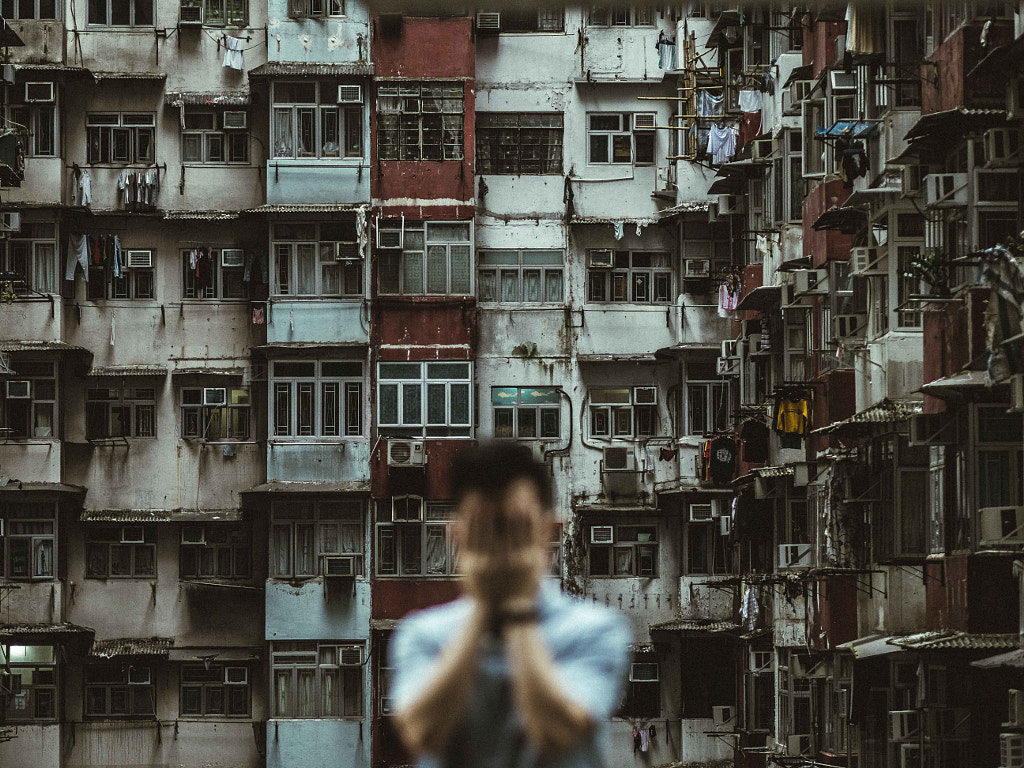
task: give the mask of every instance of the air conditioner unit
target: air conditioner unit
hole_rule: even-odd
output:
[[[855,247],[850,249],[850,258],[849,262],[851,275],[860,275],[867,276],[888,274],[888,260],[883,251],[876,247]]]
[[[614,264],[614,252],[610,249],[595,249],[588,251],[588,265],[593,268],[611,268]]]
[[[127,268],[151,268],[153,265],[153,250],[127,250]]]
[[[1002,724],[1005,727],[1024,727],[1024,691],[1017,689],[1009,689],[1008,694],[1008,720]]]
[[[355,84],[341,84],[338,86],[337,103],[342,104],[362,104],[363,98],[361,85]]]
[[[382,696],[380,699],[380,706],[379,715],[392,715],[395,707],[394,700],[392,697]]]
[[[719,533],[723,536],[729,536],[732,532],[732,518],[728,515],[723,515],[718,518],[719,522]]]
[[[673,167],[669,166],[661,166],[657,168],[657,190],[668,190],[674,188],[675,184],[673,171]]]
[[[590,527],[590,544],[610,544],[614,542],[614,527],[610,525],[596,525]]]
[[[354,578],[359,570],[358,555],[352,554],[346,554],[342,555],[328,555],[324,556],[324,566],[323,573],[324,577]]]
[[[659,667],[657,663],[643,662],[634,662],[630,664],[629,682],[655,682],[659,681]]]
[[[1001,128],[992,128],[984,133],[985,165],[989,168],[995,168],[1007,165],[1018,159],[1021,148],[1020,130]]]
[[[821,294],[828,293],[827,270],[814,270],[803,269],[792,272],[793,283],[792,281],[794,295],[798,295]]]
[[[921,768],[926,764],[922,761],[921,754],[921,745],[918,743],[903,743],[899,745],[899,764],[898,768]]]
[[[810,735],[789,735],[786,740],[787,750],[787,754],[795,756],[807,754],[810,750]]]
[[[631,472],[635,471],[635,457],[633,453],[632,447],[613,446],[615,447],[605,447],[603,454],[603,468],[605,472]]]
[[[780,569],[803,568],[807,568],[811,566],[811,544],[781,544],[778,549],[778,566]]]
[[[689,522],[707,522],[713,520],[715,516],[716,509],[714,501],[706,502],[690,502],[688,506],[689,518]]]
[[[55,101],[55,90],[53,82],[25,82],[24,102],[29,103],[51,103]]]
[[[718,376],[730,376],[739,374],[740,364],[740,357],[729,357],[725,358],[719,357],[716,362],[716,371]]]
[[[743,213],[743,198],[738,195],[718,195],[718,209],[720,215],[738,214]]]
[[[221,249],[221,265],[224,267],[243,267],[245,262],[245,254],[244,249],[236,248]]]
[[[781,108],[782,114],[787,115],[794,114],[792,93],[788,90],[781,92]]]
[[[422,520],[423,516],[423,497],[415,495],[393,496],[391,502],[391,518],[392,522],[417,522]]]
[[[243,110],[225,111],[222,115],[222,127],[227,130],[242,129],[247,128],[247,112]]]
[[[208,387],[203,389],[203,406],[216,407],[225,406],[227,402],[226,388]]]
[[[427,456],[424,441],[398,440],[389,440],[387,447],[387,460],[389,466],[424,466],[427,462]]]
[[[632,114],[632,127],[634,131],[643,130],[654,130],[656,126],[656,112],[640,112]]]
[[[0,215],[0,232],[21,232],[21,212],[5,212]]]
[[[945,173],[943,174],[928,174],[924,179],[926,205],[934,207],[954,207],[964,205],[968,202],[967,197],[967,173]]]
[[[224,669],[224,684],[242,685],[248,683],[248,668],[244,666],[229,666]]]
[[[334,257],[336,261],[343,262],[357,262],[361,260],[358,243],[341,241],[334,244]]]
[[[751,158],[755,160],[766,160],[770,158],[774,150],[774,141],[770,138],[765,138],[761,139],[756,139],[751,142]]]
[[[833,93],[848,93],[856,91],[858,84],[856,71],[847,72],[838,70],[832,70],[829,74],[831,89]]]
[[[684,278],[705,278],[710,276],[711,263],[709,259],[684,259]]]
[[[140,544],[145,543],[145,530],[144,526],[138,525],[136,526],[124,526],[121,528],[120,543],[125,544]]]
[[[358,645],[352,645],[348,646],[339,646],[339,666],[361,666],[363,662],[363,647]]]
[[[898,710],[889,712],[889,732],[890,740],[897,743],[918,740],[921,729],[921,714],[919,710]]]
[[[1001,768],[1020,768],[1024,767],[1024,734],[1016,733],[1002,733],[1000,736],[1000,764]]]
[[[11,64],[0,65],[0,84],[11,86],[15,84],[16,72],[17,71],[15,65]]]
[[[402,229],[378,226],[376,232],[376,244],[378,248],[387,249],[399,249],[403,247],[404,241],[404,228]]]
[[[202,6],[196,5],[181,5],[179,12],[179,26],[201,26],[204,21],[204,10]]]
[[[27,380],[7,380],[5,384],[6,399],[10,400],[17,399],[31,399],[31,381]]]
[[[1015,545],[1024,544],[1024,506],[1006,506],[1002,507],[984,507],[979,509],[980,525],[980,544],[984,546],[997,545]]]
[[[1009,78],[1007,84],[1006,100],[1007,108],[1007,119],[1012,120],[1018,120],[1024,117],[1024,77],[1018,75]]]
[[[148,667],[138,667],[130,666],[128,669],[128,679],[127,681],[129,685],[152,685],[151,669]]]
[[[1019,413],[1024,413],[1024,374],[1013,374],[1010,378],[1010,389],[1011,395],[1010,400],[1011,406],[1008,412]]]
[[[657,387],[651,386],[639,386],[633,388],[633,399],[634,405],[656,405],[658,401],[658,391]]]
[[[839,339],[862,338],[866,336],[867,326],[867,314],[861,313],[856,314],[848,314],[836,315],[833,319],[833,338]]]
[[[476,29],[478,33],[485,34],[498,34],[501,30],[501,12],[478,11],[476,15]]]
[[[791,102],[793,106],[798,106],[800,102],[808,98],[812,88],[813,83],[809,80],[797,80],[790,83],[789,92],[791,96]]]
[[[181,544],[192,545],[202,545],[206,543],[205,538],[205,529],[201,526],[183,526],[181,530]]]

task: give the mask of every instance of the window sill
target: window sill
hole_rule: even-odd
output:
[[[46,445],[59,444],[62,439],[54,437],[32,437],[12,436],[6,435],[0,429],[0,444],[5,444],[16,443],[26,445]]]
[[[214,297],[201,299],[193,298],[183,298],[179,301],[184,305],[225,304],[233,304],[241,306],[251,304],[250,300],[246,298],[215,298]]]
[[[361,156],[344,157],[340,158],[336,157],[315,157],[311,156],[298,158],[294,157],[274,157],[267,160],[268,164],[273,164],[301,166],[315,165],[320,166],[348,166],[354,168],[365,167],[365,158]]]
[[[213,724],[220,723],[243,723],[252,722],[252,715],[248,713],[244,715],[211,715],[207,716],[195,715],[178,715],[177,721],[199,724],[200,723],[209,723]]]
[[[513,310],[564,310],[570,305],[551,302],[496,302],[477,300],[481,309],[500,310],[504,311]]]
[[[0,577],[0,584],[3,584],[11,582],[30,584],[34,583],[43,584],[59,581],[55,576],[35,577],[7,576],[9,577]]]
[[[193,443],[214,446],[225,446],[229,445],[233,446],[248,445],[252,445],[256,446],[261,445],[259,441],[248,439],[233,440],[229,439],[210,439],[195,437],[180,437],[179,441],[187,443]]]
[[[332,582],[336,581],[341,582],[352,580],[359,582],[365,582],[367,577],[361,574],[350,577],[326,577],[322,574],[316,575],[292,576],[276,575],[272,575],[267,578],[269,582],[293,585],[303,585],[318,580],[325,580],[329,578]]]
[[[85,579],[89,581],[99,582],[102,581],[123,581],[127,580],[142,581],[156,582],[157,578],[156,574],[151,575],[139,576],[131,576],[127,575],[123,576],[92,576],[86,575]]]
[[[128,715],[124,716],[106,715],[85,715],[82,722],[86,725],[91,724],[95,724],[107,722],[111,723],[136,722],[140,722],[151,723],[159,727],[159,722],[155,715]]]
[[[461,581],[462,577],[455,574],[432,575],[426,574],[394,575],[392,574],[375,574],[375,578],[387,580],[438,580]]]
[[[359,304],[366,299],[365,294],[344,296],[338,295],[298,295],[274,294],[269,297],[270,304],[289,301],[308,302],[314,302],[331,301],[344,303]]]
[[[267,444],[271,446],[278,445],[336,445],[355,442],[366,441],[367,437],[363,435],[358,436],[336,437],[327,437],[317,438],[313,436],[295,437],[268,437]]]
[[[227,168],[259,168],[248,161],[239,162],[223,161],[221,162],[183,162],[182,166],[186,168],[204,168],[211,167],[219,170],[223,170]]]
[[[362,724],[365,720],[365,716],[362,715],[358,716],[334,717],[295,717],[279,716],[270,718],[267,722],[283,721],[281,722],[296,721],[325,722],[346,722]]]

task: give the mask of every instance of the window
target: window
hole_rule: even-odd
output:
[[[360,718],[363,712],[363,645],[359,643],[300,641],[280,641],[272,643],[272,718]]]
[[[464,87],[463,82],[419,82],[409,81],[397,83],[378,82],[377,136],[379,160],[459,160],[463,159]]]
[[[656,131],[648,129],[640,130],[633,130],[631,113],[589,113],[587,117],[588,123],[588,164],[623,164],[650,165],[655,163],[655,143]]]
[[[556,439],[560,437],[560,396],[558,388],[544,387],[491,387],[491,394],[493,410],[494,438],[545,439]]]
[[[273,437],[313,437],[336,438],[361,436],[363,432],[363,378],[362,363],[358,361],[306,361],[272,361],[272,374],[271,433]]]
[[[205,256],[193,262],[193,249],[183,249],[181,252],[183,299],[245,299],[244,264],[238,264],[237,256],[233,252],[241,249],[204,249]]]
[[[54,579],[56,538],[55,529],[56,507],[53,503],[9,503],[0,508],[0,522],[2,526],[0,533],[0,555],[0,572],[5,572],[8,579],[29,580]]]
[[[378,430],[381,436],[469,437],[472,432],[472,406],[471,393],[472,371],[470,362],[384,363],[379,365]]]
[[[747,668],[745,672],[746,704],[745,723],[747,730],[760,731],[770,730],[774,724],[775,701],[774,688],[774,651],[767,647],[758,650],[756,646],[750,650]]]
[[[15,645],[5,644],[0,646],[0,666],[20,680],[15,689],[15,693],[8,698],[4,712],[8,722],[55,720],[57,716],[57,661],[54,647],[49,645]]]
[[[20,233],[13,233],[0,250],[0,269],[8,274],[13,282],[12,287],[15,294],[27,294],[31,292],[46,293],[55,293],[59,292],[56,238],[56,225],[49,222],[25,222],[23,219]]]
[[[545,9],[519,8],[508,6],[501,9],[501,32],[562,32],[564,27],[564,11],[562,7]]]
[[[189,387],[181,389],[181,437],[188,439],[200,439],[210,441],[223,441],[246,440],[250,439],[250,395],[247,387],[221,387],[207,388]],[[215,402],[223,399],[223,405],[204,405],[204,396],[207,401]]]
[[[472,257],[471,230],[469,222],[438,222],[405,226],[402,249],[378,249],[380,294],[419,295],[472,295]]]
[[[654,7],[631,7],[627,5],[615,5],[613,6],[601,6],[591,8],[589,15],[589,26],[598,26],[625,27],[632,26],[654,26]]]
[[[451,531],[455,515],[455,505],[449,502],[425,501],[419,496],[398,496],[376,502],[376,571],[379,576],[450,576],[457,572],[458,555]]]
[[[710,434],[723,431],[728,428],[730,404],[729,387],[727,383],[720,382],[691,382],[686,386],[687,408],[687,434],[694,435]]]
[[[57,382],[54,362],[16,360],[12,365],[15,374],[3,386],[3,421],[0,435],[9,438],[22,439],[33,438],[52,438],[56,436],[54,431],[57,413]],[[12,386],[12,381],[27,382],[27,386],[20,385]],[[20,397],[11,397],[16,393]]]
[[[154,5],[153,0],[89,0],[88,7],[88,24],[93,25],[116,26],[152,26],[154,22]]]
[[[292,18],[321,18],[327,16],[345,16],[345,0],[288,0],[288,16]]]
[[[356,573],[362,573],[362,559],[364,548],[363,519],[363,506],[361,501],[311,501],[307,502],[277,502],[273,504],[271,543],[271,578],[313,578],[322,572],[323,558],[328,555],[355,555],[358,559]]]
[[[179,554],[179,578],[183,580],[208,578],[227,579],[247,578],[251,571],[251,550],[248,530],[244,526],[229,524],[183,525],[181,529],[181,544]]]
[[[588,529],[589,533],[589,574],[593,577],[656,577],[658,573],[657,526],[625,525],[589,525]]]
[[[115,276],[113,268],[105,265],[90,264],[86,294],[86,298],[91,301],[110,299],[120,300],[155,299],[155,271],[153,267],[134,267],[122,269],[119,277]],[[155,263],[155,252],[151,249],[139,249],[149,254],[150,264]],[[123,257],[127,262],[128,254],[123,251]]]
[[[783,131],[782,139],[779,143],[778,156],[773,161],[772,172],[774,183],[770,190],[773,197],[772,209],[776,223],[792,221],[797,222],[802,219],[802,207],[805,195],[802,171],[802,139],[800,131],[794,130]]]
[[[277,82],[273,84],[272,137],[273,135],[273,158],[326,158],[362,157],[363,119],[363,104],[338,105],[338,83],[334,81],[308,81],[303,82]]]
[[[625,718],[649,718],[660,717],[661,712],[660,689],[660,675],[659,664],[651,654],[640,654],[635,656],[630,665],[628,685],[624,693],[624,699],[616,715]]]
[[[202,0],[202,5],[204,9],[203,24],[210,26],[247,26],[247,0]]]
[[[247,717],[250,711],[250,698],[249,669],[246,665],[207,664],[184,664],[181,669],[180,701],[179,714],[184,717]]]
[[[86,578],[156,578],[155,552],[157,536],[155,526],[135,525],[90,527],[86,531]]]
[[[57,14],[60,7],[55,0],[4,0],[0,6],[3,18],[8,21],[19,20],[54,20],[58,18]]]
[[[155,422],[156,418],[155,389],[138,387],[100,388],[90,387],[86,393],[86,439],[93,440],[115,438],[123,438],[156,437]]]
[[[8,107],[7,113],[9,121],[16,128],[20,127],[28,132],[28,142],[23,144],[26,156],[45,157],[55,157],[58,152],[58,131],[57,127],[58,111],[55,103],[39,103],[23,104],[24,89],[19,85],[9,89],[11,102]],[[57,84],[53,83],[53,88],[56,93]]]
[[[363,262],[353,221],[327,223],[274,223],[273,228],[272,265],[272,290],[275,295],[363,297]]]
[[[563,280],[564,252],[557,250],[544,251],[536,250],[488,250],[479,252],[478,289],[480,302],[525,303],[562,303],[564,295]]]
[[[669,254],[665,252],[653,252],[590,250],[586,253],[588,260],[587,283],[587,302],[600,302],[668,303],[672,301],[672,274]]]
[[[91,664],[86,666],[84,671],[85,693],[85,713],[86,717],[143,718],[155,716],[155,690],[153,680],[153,671],[151,667],[116,663],[112,664]]]
[[[686,526],[687,574],[725,574],[734,572],[733,568],[732,549],[727,537],[721,535],[717,516],[707,522],[688,522]]]
[[[562,113],[478,113],[476,117],[476,171],[478,175],[499,174],[562,174],[563,117]],[[504,25],[507,10],[502,12]]]
[[[649,394],[638,390],[646,390],[651,388],[625,388],[594,388],[589,390],[590,410],[590,433],[592,437],[619,438],[645,437],[657,434],[659,430],[657,407],[646,402]]]
[[[720,221],[716,222],[686,221],[681,226],[680,248],[683,268],[682,275],[684,292],[707,293],[711,286],[713,277],[728,272],[732,265],[732,251],[733,237],[728,223]],[[759,261],[761,255],[754,251]],[[717,291],[717,282],[713,286]]]
[[[243,129],[222,129],[228,113],[209,111],[190,111],[186,110],[183,120],[181,159],[183,163],[209,164],[222,163],[248,163],[248,157],[249,133]]]
[[[87,136],[87,162],[91,164],[103,164],[152,163],[155,157],[155,116],[151,113],[89,113],[86,118]]]

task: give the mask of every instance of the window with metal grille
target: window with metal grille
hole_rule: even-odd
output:
[[[528,174],[562,174],[563,118],[562,113],[476,113],[476,172],[482,175],[497,174],[523,175]]]
[[[380,82],[377,87],[377,134],[379,160],[461,160],[464,154],[464,84],[460,81],[405,81],[398,83]]]

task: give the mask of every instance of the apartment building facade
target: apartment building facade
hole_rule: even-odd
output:
[[[447,471],[456,452],[483,438],[527,443],[552,472],[561,530],[552,542],[552,575],[567,592],[625,613],[633,629],[629,682],[611,728],[612,765],[1014,766],[1023,761],[1018,603],[1021,434],[1017,340],[1021,9],[1012,4],[740,5],[414,8],[336,0],[37,3],[5,7],[4,107],[0,333],[0,764],[15,766],[204,765],[213,753],[228,766],[408,765],[392,727],[387,642],[401,617],[460,594]]]

